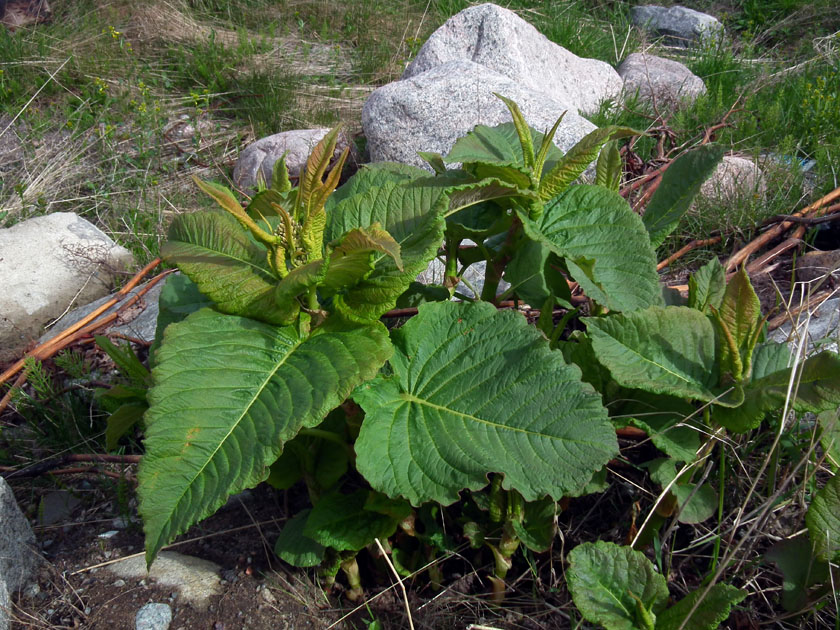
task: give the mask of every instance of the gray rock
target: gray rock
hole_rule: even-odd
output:
[[[651,5],[631,7],[630,14],[633,24],[664,37],[665,44],[680,47],[690,47],[696,44],[705,44],[712,43],[723,34],[723,26],[716,18],[710,15],[680,6],[666,7]]]
[[[702,79],[695,75],[684,65],[676,61],[642,53],[632,53],[618,66],[618,74],[623,78],[625,93],[628,97],[637,94],[640,101],[671,109],[680,104],[689,104],[695,101],[698,96],[706,92],[706,87]]]
[[[836,250],[824,251],[814,251],[808,252],[796,259],[796,278],[797,282],[810,283],[821,280],[830,274],[834,281],[840,280],[840,249]]]
[[[0,575],[0,630],[9,630],[10,626],[11,608],[11,601],[6,584],[2,575]]]
[[[148,603],[138,610],[135,619],[135,630],[167,630],[172,622],[172,611],[169,605],[161,603]]]
[[[275,162],[286,153],[286,164],[291,177],[298,177],[312,150],[323,137],[328,133],[329,129],[319,128],[286,131],[259,139],[246,147],[240,154],[233,172],[233,179],[236,186],[251,195],[256,188],[259,172],[266,185],[270,185]],[[353,144],[345,133],[341,133],[338,139],[334,157],[338,157],[345,148],[351,147],[350,161],[359,160]]]
[[[44,495],[39,504],[38,511],[38,524],[42,526],[47,526],[68,521],[72,513],[81,503],[79,499],[66,490],[55,490]]]
[[[493,93],[497,92],[517,102],[527,122],[536,129],[548,130],[563,112],[570,109],[570,105],[555,100],[543,92],[537,92],[474,62],[461,60],[449,62],[407,79],[387,84],[372,93],[362,110],[362,123],[367,139],[372,161],[396,161],[427,168],[427,164],[416,155],[418,151],[448,153],[455,141],[479,124],[493,126],[511,120],[509,111]],[[565,152],[585,135],[597,127],[573,111],[567,111],[555,137],[555,143]]]
[[[810,313],[801,313],[794,326],[786,323],[771,333],[771,339],[779,343],[790,342],[794,353],[797,345],[804,342],[806,346],[802,354],[804,356],[827,350],[838,352],[838,341],[840,341],[840,298],[831,298],[822,303]]]
[[[181,597],[202,610],[206,609],[212,596],[220,593],[220,567],[213,562],[169,551],[164,551],[159,553],[149,572],[147,574],[145,557],[131,557],[108,566],[107,570],[117,577],[139,579],[153,578],[161,585],[179,589]]]
[[[107,294],[113,284],[116,272],[132,267],[134,262],[130,252],[117,244],[95,226],[73,213],[54,213],[25,221],[10,228],[0,230],[0,286],[4,287],[0,294],[0,363],[16,358],[29,342],[40,335],[45,324],[64,313],[75,304],[84,304]]]
[[[104,330],[113,334],[119,334],[149,343],[154,341],[159,310],[159,301],[160,293],[165,283],[161,281],[147,291],[134,305],[123,310],[115,321]],[[72,310],[62,317],[39,339],[39,343],[43,343],[73,325],[108,301],[113,298],[115,294],[110,294],[86,305]],[[128,300],[146,287],[146,283],[129,292],[122,301],[105,311],[102,316],[109,314],[120,308],[121,304]]]
[[[708,200],[715,202],[735,201],[746,196],[758,195],[763,197],[768,189],[763,172],[752,160],[735,156],[724,156],[712,174],[701,186],[700,195]]]
[[[621,79],[613,68],[603,61],[579,57],[551,41],[513,11],[488,3],[467,8],[449,19],[429,37],[403,75],[403,79],[411,78],[438,66],[454,61],[471,61],[504,76],[529,90],[542,93],[576,113],[596,111],[602,101],[617,97],[622,87]]]
[[[18,506],[12,491],[4,479],[0,476],[0,539],[0,630],[8,630],[10,623],[10,595],[23,587],[39,563],[39,557],[34,549],[35,537],[29,523]]]

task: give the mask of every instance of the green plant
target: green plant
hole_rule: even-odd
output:
[[[437,524],[439,506],[460,505],[459,525],[472,546],[492,552],[499,589],[520,545],[540,553],[552,544],[558,500],[603,489],[605,464],[618,454],[615,427],[641,425],[668,459],[647,463],[652,478],[670,493],[683,522],[700,522],[713,514],[717,498],[695,474],[721,435],[749,431],[786,401],[793,369],[801,376],[793,409],[819,412],[840,404],[840,358],[825,352],[790,369],[785,345],[762,342],[763,322],[750,281],[742,270],[728,282],[716,260],[693,275],[686,304],[666,303],[656,275],[653,246],[672,230],[721,152],[711,147],[689,155],[675,171],[687,168],[693,179],[666,177],[650,202],[654,210],[644,223],[617,193],[620,169],[616,141],[635,132],[615,126],[594,131],[564,155],[551,142],[556,127],[543,135],[528,127],[515,103],[505,99],[514,121],[492,128],[480,126],[456,142],[448,155],[423,154],[435,173],[396,164],[369,165],[335,191],[345,153],[328,173],[338,130],[330,132],[309,158],[298,187],[292,187],[281,159],[268,186],[256,194],[246,209],[222,186],[198,182],[223,210],[182,215],[173,224],[162,254],[186,274],[162,311],[163,339],[155,354],[139,492],[149,564],[164,544],[222,505],[231,494],[265,480],[282,489],[303,480],[312,505],[288,522],[275,546],[279,557],[299,566],[319,566],[327,585],[343,570],[354,599],[363,593],[356,555],[367,546],[402,532],[391,554],[403,573],[451,546]],[[717,612],[689,627],[715,628],[743,593],[723,584],[708,588],[665,610],[664,580],[639,596],[635,622],[648,627],[679,627],[703,597]],[[503,276],[512,286],[505,293],[569,310],[558,323],[546,316],[535,329],[519,314],[495,307]],[[449,302],[463,269],[482,261],[488,265],[480,300]],[[441,242],[447,271],[442,293],[422,291],[412,280],[437,253]],[[416,317],[389,333],[378,319],[407,295],[420,305]],[[578,321],[570,281],[584,289],[589,316]],[[811,518],[823,526],[831,489],[823,491]],[[595,184],[572,185],[595,159]],[[709,436],[702,443],[685,419],[702,414],[693,422]],[[593,598],[579,578],[575,600]],[[613,628],[579,602],[585,616]],[[366,483],[348,482],[354,470]],[[626,547],[615,553],[638,558]],[[478,246],[461,247],[467,237]],[[570,321],[580,329],[567,335]]]

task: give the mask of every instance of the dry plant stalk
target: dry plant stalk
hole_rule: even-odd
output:
[[[41,361],[53,356],[73,343],[97,329],[115,320],[121,311],[133,305],[148,291],[161,280],[174,271],[172,270],[165,271],[149,281],[146,287],[120,305],[116,311],[99,319],[102,314],[119,302],[142,281],[145,276],[161,262],[161,258],[156,258],[137,273],[114,297],[82,319],[54,337],[41,344],[26,354],[0,375],[0,386],[15,376],[19,376],[12,387],[0,401],[0,414],[9,403],[13,391],[24,383],[28,375],[25,369],[26,359],[31,357]]]

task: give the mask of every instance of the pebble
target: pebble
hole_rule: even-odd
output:
[[[168,630],[172,619],[172,610],[167,604],[155,603],[150,603],[143,606],[137,613],[135,619],[135,630]]]
[[[112,586],[120,588],[125,586],[126,584],[125,580],[121,579],[118,579],[112,583]]]
[[[118,534],[118,530],[110,530],[98,535],[98,538],[103,539],[109,539],[113,537]]]

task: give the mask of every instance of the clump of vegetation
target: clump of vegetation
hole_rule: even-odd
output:
[[[157,5],[75,3],[61,8],[52,25],[12,34],[0,30],[0,128],[34,142],[4,168],[0,192],[2,226],[45,211],[74,210],[97,222],[145,262],[159,256],[182,271],[164,286],[157,341],[138,356],[101,337],[98,363],[78,353],[24,366],[31,385],[11,390],[12,410],[34,427],[39,451],[80,443],[143,456],[137,487],[149,563],[163,546],[218,509],[230,495],[265,481],[295,497],[273,547],[281,560],[317,569],[320,582],[357,602],[379,587],[386,568],[415,588],[433,591],[467,573],[481,577],[481,614],[498,617],[513,600],[528,615],[613,628],[717,628],[734,612],[794,627],[827,625],[836,611],[840,492],[836,477],[840,360],[833,352],[791,358],[788,346],[767,339],[766,321],[748,273],[721,265],[715,255],[753,238],[762,219],[791,211],[836,186],[836,156],[840,150],[840,68],[834,40],[840,17],[831,3],[821,7],[819,30],[805,29],[813,9],[800,2],[738,3],[724,18],[733,38],[683,59],[709,87],[695,104],[675,112],[609,104],[592,117],[601,127],[564,155],[508,101],[514,123],[474,129],[446,155],[424,154],[432,172],[401,165],[370,165],[338,187],[343,156],[331,170],[336,131],[319,144],[296,183],[279,160],[272,180],[247,199],[221,184],[241,143],[283,129],[343,122],[354,130],[366,92],[395,77],[435,25],[468,5],[460,2],[367,2],[345,8],[313,2],[195,0]],[[576,53],[616,64],[647,37],[630,26],[625,4],[578,1],[547,6],[511,5],[552,39]],[[771,159],[766,199],[749,195],[712,207],[691,201],[725,151]],[[686,243],[714,235],[720,249],[698,249],[683,296],[660,286],[656,261]],[[437,256],[446,270],[441,286],[420,286],[413,279]],[[483,284],[464,296],[459,280],[484,262]],[[665,164],[671,166],[644,191],[627,188]],[[571,185],[593,161],[597,178],[592,185]],[[408,618],[423,616],[413,593],[405,602]],[[0,464],[16,464],[5,448]]]

